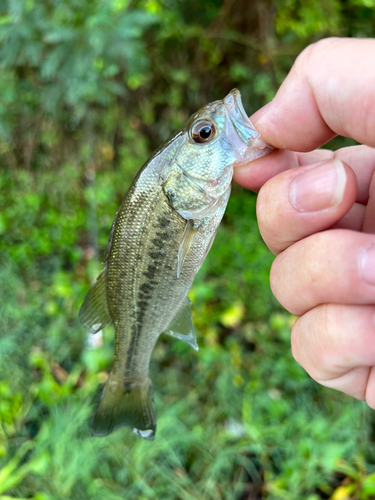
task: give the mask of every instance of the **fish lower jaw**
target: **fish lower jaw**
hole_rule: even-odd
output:
[[[234,164],[234,168],[238,166],[242,166],[256,159],[266,155],[273,151],[274,149],[273,147],[267,144],[261,139],[257,138],[254,142],[252,146],[244,148],[240,151],[239,157]]]

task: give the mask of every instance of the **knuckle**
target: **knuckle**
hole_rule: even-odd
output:
[[[284,264],[284,260],[288,260],[287,251],[286,251],[279,254],[273,261],[270,272],[270,287],[273,294],[280,304],[287,310],[293,314],[298,314],[299,312],[294,309],[295,301],[292,294],[289,292],[292,285],[292,279],[288,277],[292,274],[294,269],[288,270]]]
[[[307,46],[297,57],[294,65],[292,71],[298,75],[304,77],[309,72],[312,59],[314,59],[316,52],[319,51],[319,41]]]
[[[260,232],[266,244],[275,255],[281,252],[287,245],[285,245],[285,230],[281,229],[285,227],[285,213],[286,215],[285,205],[286,201],[280,196],[280,184],[281,180],[276,177],[264,184],[258,195],[257,204],[257,218]]]
[[[302,367],[303,363],[300,354],[300,322],[298,319],[294,324],[291,331],[291,351],[294,358]]]
[[[292,245],[276,257],[271,267],[270,274],[270,286],[273,293],[277,300],[288,310],[294,314],[300,314],[306,311],[306,306],[317,297],[321,295],[320,290],[327,281],[328,272],[325,263],[329,265],[330,259],[327,255],[325,238],[318,233]]]
[[[313,339],[314,345],[311,351],[312,356],[310,374],[313,379],[317,381],[321,381],[330,378],[330,374],[332,371],[332,365],[335,358],[334,337],[335,339],[335,308],[330,304],[322,304],[316,307],[316,320],[312,330]]]
[[[316,332],[318,352],[320,353],[319,360],[322,367],[326,368],[332,364],[332,355],[334,351],[333,341],[335,337],[334,332],[336,323],[335,318],[335,308],[330,304],[322,304],[317,307],[317,319],[316,328],[318,332]]]
[[[324,274],[325,266],[322,266],[322,253],[325,257],[326,238],[324,233],[318,233],[309,238],[308,244],[303,246],[300,258],[302,262],[300,268],[305,276],[305,281],[306,285],[313,286],[317,284],[322,283],[322,279],[324,279]]]
[[[273,294],[277,300],[279,300],[278,295],[278,291],[277,284],[278,280],[277,269],[276,258],[271,265],[270,274],[270,287]]]
[[[280,285],[285,282],[285,274],[281,268],[280,263],[282,256],[276,257],[273,262],[271,266],[270,273],[270,287],[272,292],[276,299],[280,302],[282,301],[281,293],[281,289]]]
[[[259,193],[257,203],[257,219],[260,233],[263,239],[270,250],[274,253],[277,246],[277,232],[275,229],[274,212],[272,203],[266,189],[262,189]]]
[[[257,217],[259,226],[261,230],[267,230],[270,223],[270,217],[268,189],[267,182],[260,190],[258,194],[257,201]]]
[[[305,239],[303,244],[298,249],[296,246],[296,251],[292,257],[293,262],[298,262],[298,266],[295,272],[300,273],[298,280],[304,284],[305,289],[308,287],[310,291],[324,288],[325,284],[331,280],[334,267],[334,263],[335,253],[332,249],[332,245],[336,246],[336,242],[332,240],[335,236],[327,232],[321,232],[310,236]]]
[[[335,312],[330,304],[322,304],[300,317],[293,326],[291,334],[291,348],[294,359],[305,369],[314,380],[321,382],[328,378],[332,370],[332,366],[335,352],[333,343],[335,324]]]
[[[319,64],[322,56],[325,52],[335,50],[338,43],[340,43],[340,39],[332,37],[333,38],[319,40],[309,45],[300,53],[296,59],[295,66],[295,70],[304,74],[307,74],[310,70],[311,67],[315,67],[315,60]]]

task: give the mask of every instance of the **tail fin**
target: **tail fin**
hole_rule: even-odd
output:
[[[115,378],[111,373],[105,386],[101,398],[100,402],[93,420],[92,431],[93,436],[105,436],[123,426],[130,427],[135,434],[147,440],[153,440],[156,432],[156,413],[153,394],[152,381],[148,377],[143,383],[134,383],[124,384]]]

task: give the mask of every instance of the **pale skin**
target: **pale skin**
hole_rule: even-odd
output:
[[[375,175],[375,64],[375,39],[348,39],[330,38],[313,44],[302,52],[271,103],[250,118],[265,141],[279,149],[247,166],[235,168],[234,181],[258,193],[257,212],[260,231],[267,245],[276,256],[272,266],[270,279],[272,291],[283,306],[298,318],[293,327],[291,339],[293,356],[317,382],[365,401],[375,410]],[[362,145],[331,151],[317,149],[337,134],[353,138]]]

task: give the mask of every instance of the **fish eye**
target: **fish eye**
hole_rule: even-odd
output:
[[[215,133],[215,127],[213,123],[208,121],[199,121],[192,126],[191,133],[192,137],[195,142],[200,143],[209,142],[214,137]]]

